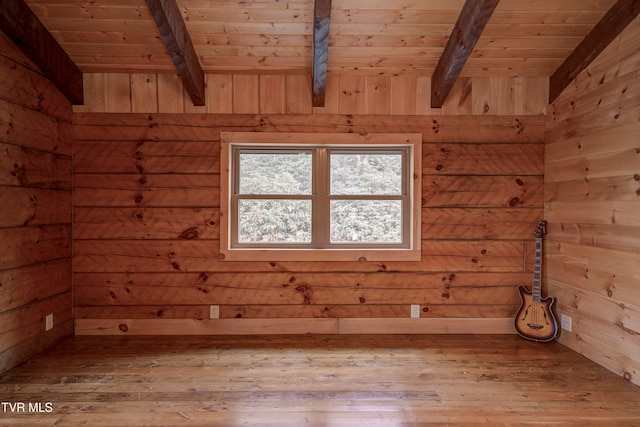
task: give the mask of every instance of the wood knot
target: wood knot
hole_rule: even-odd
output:
[[[303,284],[296,287],[295,290],[302,295],[304,303],[305,304],[311,304],[312,296],[312,291],[311,287],[305,284]]]
[[[188,228],[182,232],[179,236],[180,239],[190,240],[195,239],[197,238],[199,234],[198,229],[196,226]]]
[[[11,173],[10,172],[11,176],[15,177],[17,182],[22,186],[26,186],[29,184],[26,174],[27,176],[27,170],[25,166],[17,163],[13,165],[14,169]]]
[[[359,297],[359,302],[362,304],[364,304],[366,301],[364,297]]]
[[[126,324],[122,323],[118,325],[118,327],[120,331],[125,333],[128,332],[128,326]]]

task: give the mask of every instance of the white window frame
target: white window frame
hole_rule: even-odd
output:
[[[421,157],[422,135],[413,133],[375,133],[369,134],[301,133],[221,132],[221,163],[220,186],[221,190],[220,209],[220,259],[230,261],[421,261]],[[409,177],[407,190],[410,209],[403,222],[409,228],[408,237],[409,241],[406,247],[383,244],[376,248],[353,245],[334,245],[322,248],[310,247],[283,247],[276,244],[269,247],[234,247],[231,242],[232,222],[229,217],[233,191],[232,187],[233,147],[262,148],[278,147],[283,148],[290,147],[298,149],[311,148],[343,148],[406,149],[408,153],[407,170]]]

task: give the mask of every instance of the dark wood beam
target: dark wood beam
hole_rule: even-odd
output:
[[[204,74],[178,6],[175,0],[146,0],[147,6],[159,30],[160,34],[182,80],[184,87],[195,106],[205,106],[205,93]]]
[[[459,17],[432,76],[431,103],[431,108],[440,108],[444,103],[484,29],[500,0],[467,0],[464,5]]]
[[[24,1],[20,0],[2,0],[0,4],[0,28],[12,41],[41,71],[62,93],[72,104],[83,105],[83,76],[81,71],[70,58],[67,54]]]
[[[329,38],[330,26],[331,0],[315,0],[314,11],[313,51],[313,80],[312,84],[313,88],[313,107],[324,107],[326,86]]]
[[[618,0],[583,40],[550,77],[549,86],[549,103],[553,102],[580,72],[586,68],[626,27],[630,23],[636,18],[640,11],[640,0]]]

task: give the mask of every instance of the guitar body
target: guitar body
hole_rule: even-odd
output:
[[[522,303],[514,322],[517,333],[524,338],[539,342],[549,342],[556,338],[558,332],[556,320],[552,310],[555,299],[551,297],[544,298],[539,301],[535,301],[532,292],[528,291],[524,286],[520,285],[518,288]]]

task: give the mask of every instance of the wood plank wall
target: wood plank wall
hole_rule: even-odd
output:
[[[307,114],[410,115],[544,115],[548,101],[548,78],[460,78],[442,109],[430,109],[430,78],[412,75],[398,76],[328,75],[325,107],[313,108],[311,102],[311,77],[304,75],[206,74],[206,107],[195,107],[184,92],[181,81],[177,76],[165,74],[120,74],[86,73],[84,77],[85,95],[85,106],[74,106],[74,112],[166,113]]]
[[[206,114],[76,113],[75,117],[74,286],[76,334],[302,333],[433,332],[513,333],[512,318],[519,303],[516,284],[532,282],[533,232],[543,213],[544,116],[393,116],[309,114]],[[422,262],[232,262],[219,260],[219,135],[221,131],[294,132],[419,132],[423,134],[423,175]],[[411,304],[419,304],[421,319],[410,319]]]
[[[547,120],[545,177],[545,214],[550,224],[546,246],[546,281],[550,292],[559,299],[558,312],[571,317],[572,332],[562,331],[559,341],[640,386],[640,141],[640,33],[640,20],[636,19],[549,108]]]
[[[62,337],[72,333],[71,213],[72,205],[72,111],[70,103],[36,69],[4,35],[0,33],[0,184],[0,240],[2,247],[0,254],[0,373],[39,352]],[[45,332],[46,316],[53,314],[53,329]]]

